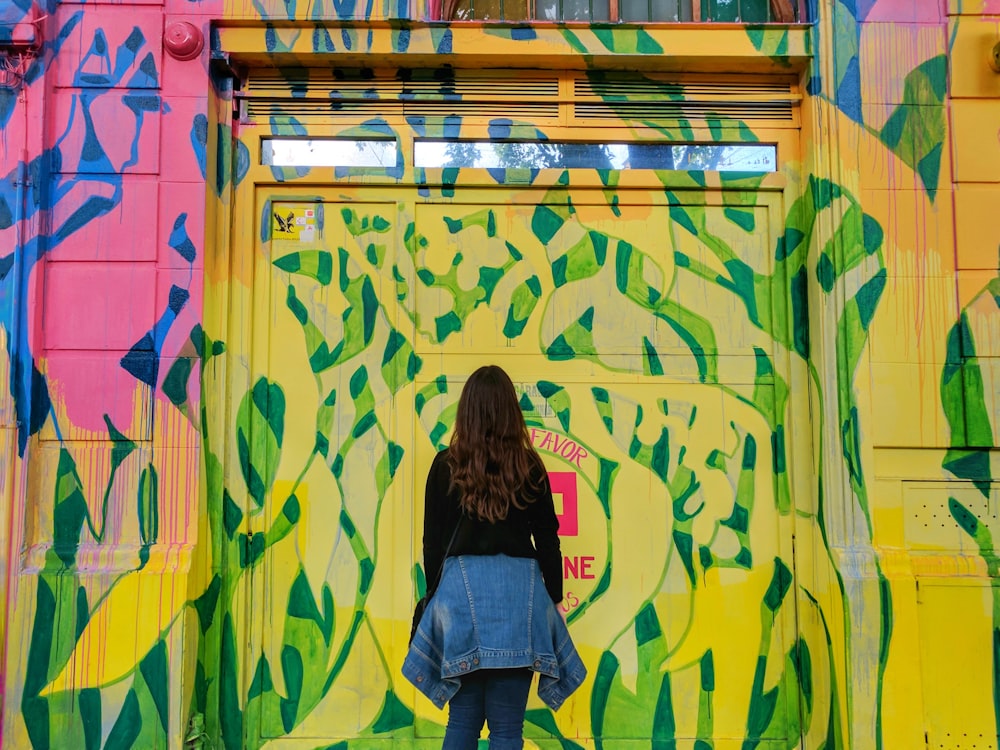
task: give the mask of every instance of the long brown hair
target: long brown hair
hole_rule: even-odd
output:
[[[468,515],[493,523],[506,518],[511,507],[523,509],[539,490],[545,476],[542,461],[533,448],[512,381],[500,367],[489,365],[477,369],[465,384],[459,401],[454,431],[450,444],[449,459],[453,486],[459,490],[462,507]]]

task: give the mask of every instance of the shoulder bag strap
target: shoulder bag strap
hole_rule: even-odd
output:
[[[458,530],[461,525],[463,517],[460,509],[460,516],[445,551],[438,574],[437,579],[439,585],[443,572],[445,562],[449,554],[457,535]],[[428,597],[434,593],[432,592],[428,592]]]

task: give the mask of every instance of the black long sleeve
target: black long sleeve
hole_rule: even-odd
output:
[[[531,497],[527,497],[524,509],[511,508],[505,520],[492,523],[462,515],[458,494],[451,487],[450,468],[447,461],[447,454],[444,450],[436,456],[428,475],[426,486],[423,538],[423,553],[428,592],[436,588],[446,550],[454,532],[458,530],[448,556],[505,554],[509,556],[534,558],[538,560],[547,592],[556,604],[563,599],[562,560],[558,531],[559,526],[551,490],[547,477],[541,477],[541,489]]]
[[[441,459],[442,454],[438,453],[428,474],[425,490],[425,503],[423,533],[423,547],[424,571],[427,581],[427,591],[432,592],[436,589],[448,543],[460,517],[456,503],[455,513],[448,513],[448,487],[450,483],[450,472],[446,462]]]

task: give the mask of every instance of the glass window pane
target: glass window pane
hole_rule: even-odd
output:
[[[592,0],[590,9],[591,15],[589,20],[597,22],[606,21],[610,20],[610,0]]]
[[[689,0],[651,0],[652,16],[652,21],[691,21],[691,4]]]
[[[415,166],[424,168],[533,169],[641,169],[707,171],[771,172],[776,170],[776,146],[767,144],[677,144],[661,143],[603,144],[535,142],[417,140],[415,144]]]
[[[472,18],[477,21],[492,20],[501,20],[501,0],[472,0]]]
[[[745,23],[763,23],[769,21],[769,0],[739,0],[740,5],[739,10],[740,16],[740,20]]]
[[[528,19],[528,4],[527,0],[503,0],[503,17],[505,21],[523,21]]]
[[[590,4],[589,0],[563,0],[562,5],[562,20],[569,21],[585,21],[590,20]]]
[[[456,7],[452,20],[467,21],[473,20],[482,21],[494,21],[515,22],[528,20],[528,0],[461,0]]]
[[[262,164],[271,166],[306,167],[395,167],[397,160],[397,141],[334,139],[316,140],[271,138],[262,141]]]
[[[707,20],[721,22],[734,22],[738,21],[739,13],[739,0],[701,0],[702,4],[702,20]]]
[[[620,0],[619,5],[622,20],[626,22],[635,22],[650,21],[648,0]]]
[[[559,21],[558,6],[558,0],[536,0],[535,5],[535,15],[537,19],[548,21]]]

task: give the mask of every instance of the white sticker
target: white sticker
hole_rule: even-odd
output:
[[[515,389],[520,398],[526,396],[539,416],[547,418],[555,415],[554,409],[549,404],[539,391],[536,384],[532,383],[514,383]]]

